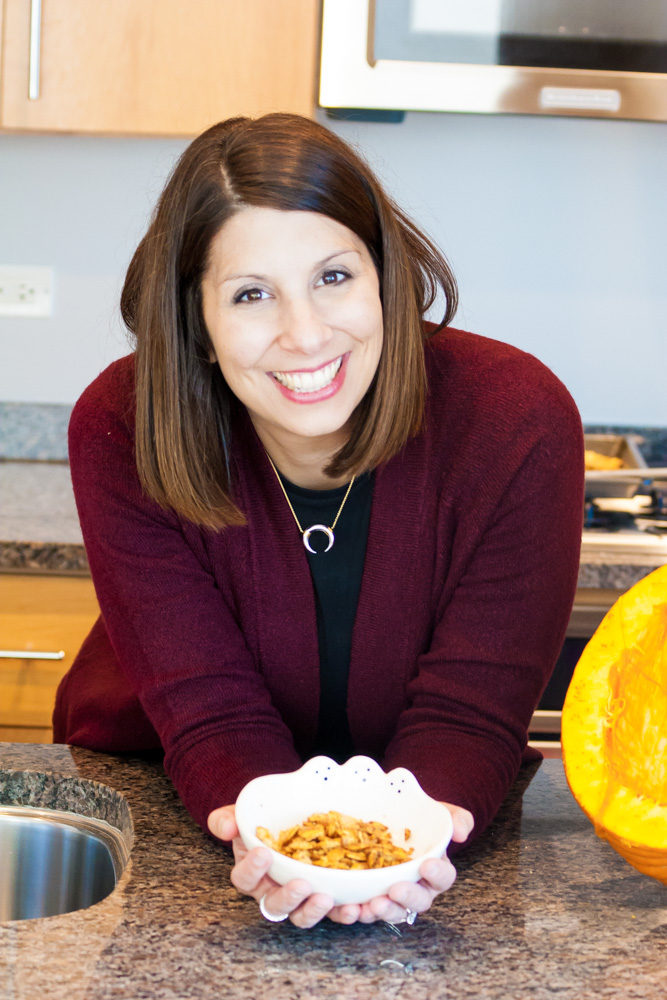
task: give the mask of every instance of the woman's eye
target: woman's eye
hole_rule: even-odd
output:
[[[323,285],[335,285],[340,283],[350,276],[348,272],[340,270],[325,271],[320,280]]]
[[[240,291],[233,298],[234,303],[249,302],[256,302],[261,301],[265,298],[267,294],[264,290],[257,288],[251,288]]]

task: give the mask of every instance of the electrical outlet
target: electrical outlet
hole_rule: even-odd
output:
[[[53,268],[38,266],[0,266],[0,316],[49,317],[52,311]]]

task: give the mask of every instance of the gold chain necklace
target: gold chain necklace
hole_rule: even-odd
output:
[[[331,527],[320,524],[315,524],[304,530],[301,525],[278,472],[275,465],[267,451],[267,457],[272,467],[302,537],[303,543],[307,551],[313,554],[317,554],[315,550],[311,547],[309,539],[312,533],[316,531],[321,531],[328,537],[328,544],[324,552],[328,552],[332,547],[334,543],[334,529],[340,516],[355,480],[355,475],[351,479],[344,497]]]

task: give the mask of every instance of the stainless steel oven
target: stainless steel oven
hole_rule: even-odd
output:
[[[667,121],[667,0],[463,0],[324,0],[320,104],[330,109],[408,110],[593,116]]]

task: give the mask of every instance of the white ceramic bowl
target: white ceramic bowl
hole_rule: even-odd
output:
[[[246,847],[265,846],[256,835],[257,826],[265,827],[275,838],[284,830],[303,822],[313,813],[334,810],[365,821],[376,821],[386,824],[396,845],[413,849],[410,861],[386,868],[344,871],[309,865],[285,856],[270,849],[274,860],[268,874],[281,885],[296,878],[306,879],[314,891],[332,895],[336,904],[365,902],[386,892],[396,882],[419,881],[419,867],[429,857],[442,857],[451,838],[453,827],[450,810],[426,794],[410,771],[400,767],[386,774],[375,761],[365,756],[355,756],[342,765],[325,756],[318,756],[308,761],[296,772],[263,776],[250,781],[241,792],[236,803],[236,817],[241,837]],[[407,843],[403,835],[406,827],[412,832]]]

